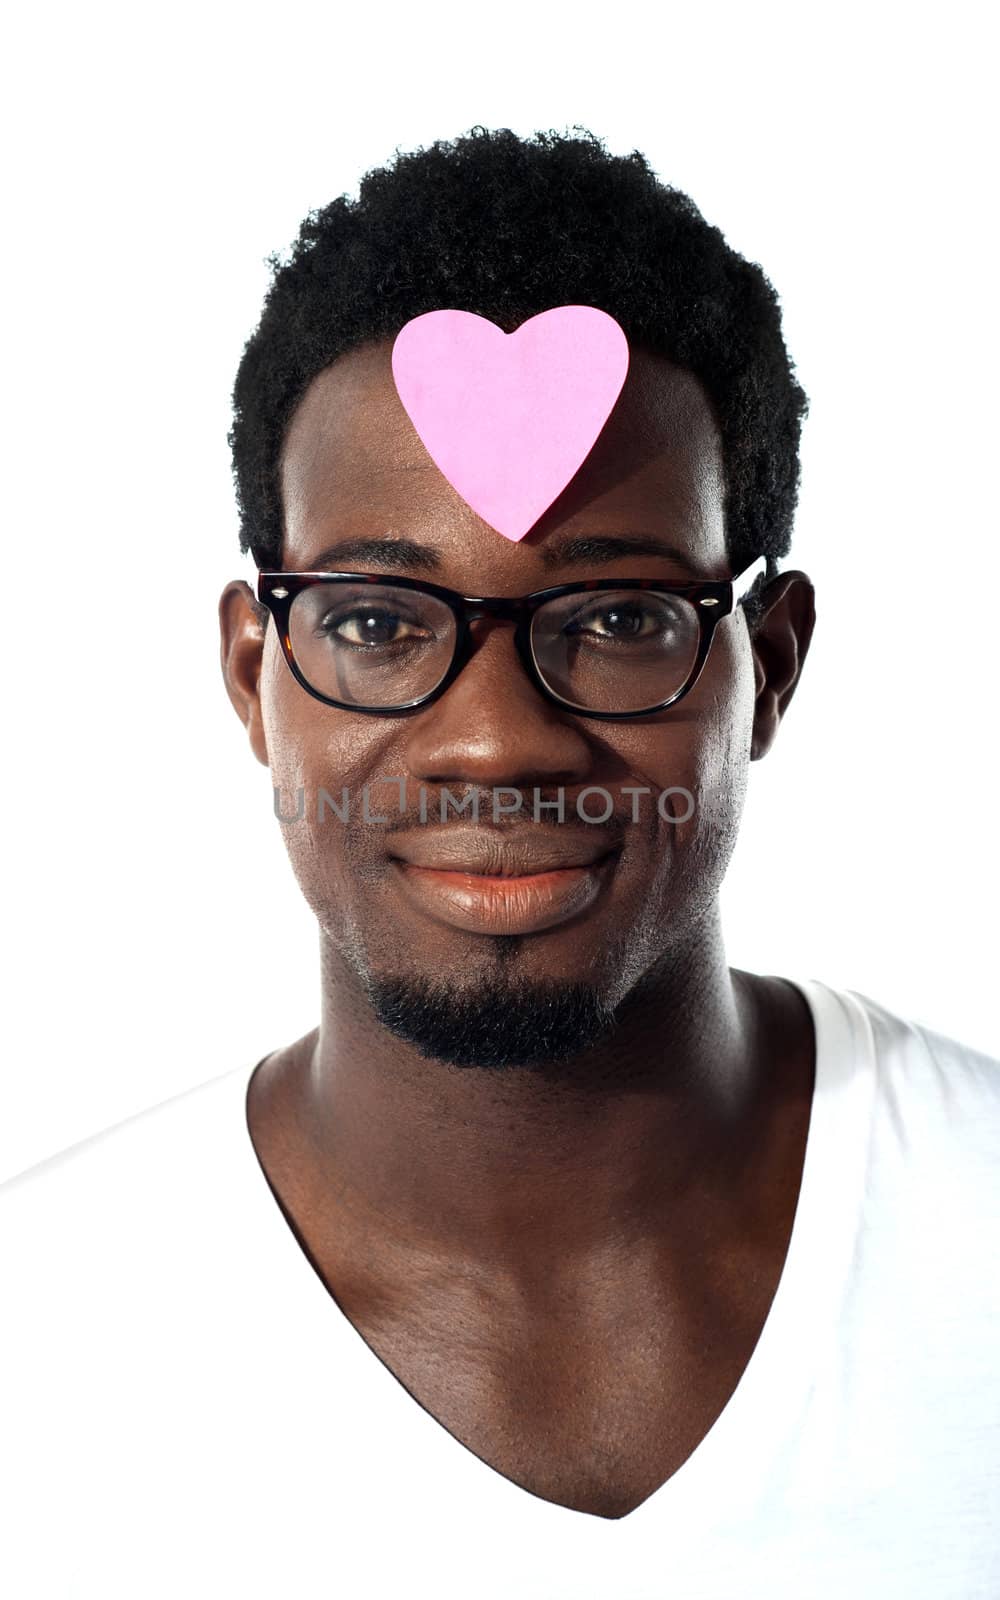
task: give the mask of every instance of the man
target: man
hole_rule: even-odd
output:
[[[996,1370],[1000,1065],[852,993],[728,968],[717,909],[752,761],[767,754],[801,674],[815,617],[809,579],[777,565],[789,548],[805,401],[785,352],[774,290],[637,157],[611,158],[596,139],[481,132],[399,160],[307,221],[242,358],[232,441],[244,540],[264,577],[227,586],[220,604],[224,681],[258,759],[270,767],[290,860],[321,933],[321,1021],[311,1034],[68,1153],[6,1188],[8,1277],[21,1308],[9,1353],[13,1593],[571,1596],[983,1596],[1000,1594],[1000,1384]],[[628,339],[628,372],[591,449],[523,536],[502,535],[437,458],[401,380],[399,333],[442,311],[484,317],[509,336],[558,307],[601,310]],[[251,999],[280,928],[245,930]],[[535,457],[504,462],[494,439],[491,464],[508,489]],[[538,413],[538,454],[555,423]]]

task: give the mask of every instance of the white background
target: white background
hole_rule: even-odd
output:
[[[585,124],[622,154],[636,147],[771,277],[782,299],[787,341],[812,405],[803,447],[804,482],[793,558],[818,584],[818,625],[807,670],[775,751],[754,769],[748,810],[724,905],[731,963],[856,989],[998,1056],[996,727],[997,580],[994,68],[984,6],[790,5],[559,7],[517,3],[502,7],[271,5],[21,7],[4,68],[4,571],[3,853],[7,991],[0,1084],[0,1173],[11,1173],[145,1105],[260,1056],[314,1026],[317,1012],[316,934],[284,856],[267,773],[253,760],[219,677],[216,599],[225,580],[242,572],[226,436],[233,374],[268,285],[267,253],[289,247],[302,220],[393,154],[483,124],[521,131]]]

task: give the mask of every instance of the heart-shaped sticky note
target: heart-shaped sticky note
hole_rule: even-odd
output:
[[[416,316],[401,329],[392,348],[392,370],[399,397],[432,460],[456,491],[489,525],[512,541],[520,541],[575,475],[595,443],[623,387],[630,360],[626,335],[613,317],[595,307],[568,305],[541,312],[507,335],[491,321],[466,311],[443,309]]]

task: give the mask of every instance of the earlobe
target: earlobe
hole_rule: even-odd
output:
[[[219,602],[221,661],[223,676],[229,698],[247,731],[254,754],[263,765],[269,765],[259,688],[262,669],[265,635],[249,585],[244,580],[233,580],[224,589]]]
[[[781,573],[765,594],[766,609],[756,629],[753,640],[756,699],[750,756],[752,760],[761,759],[772,746],[779,726],[799,680],[812,635],[815,619],[814,592],[811,581],[803,572]]]

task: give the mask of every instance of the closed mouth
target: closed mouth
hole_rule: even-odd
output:
[[[530,878],[555,873],[593,869],[622,852],[620,843],[596,842],[587,845],[567,840],[562,846],[540,841],[511,846],[510,842],[480,835],[472,842],[456,838],[447,842],[433,839],[416,840],[395,848],[389,858],[401,867],[487,879]]]
[[[421,861],[412,861],[404,856],[389,855],[400,867],[412,867],[420,872],[454,872],[468,878],[534,878],[554,872],[585,872],[621,855],[622,845],[614,845],[601,853],[578,858],[540,858],[536,861],[505,859],[494,859],[488,863],[471,859],[463,861],[455,856],[429,856]]]
[[[396,858],[401,865],[419,870],[449,873],[491,881],[509,879],[526,879],[545,876],[560,872],[588,870],[599,866],[620,852],[616,850],[608,850],[601,855],[585,861],[562,861],[524,866],[505,863],[485,871],[478,867],[451,862],[445,864],[409,862],[401,858]]]

